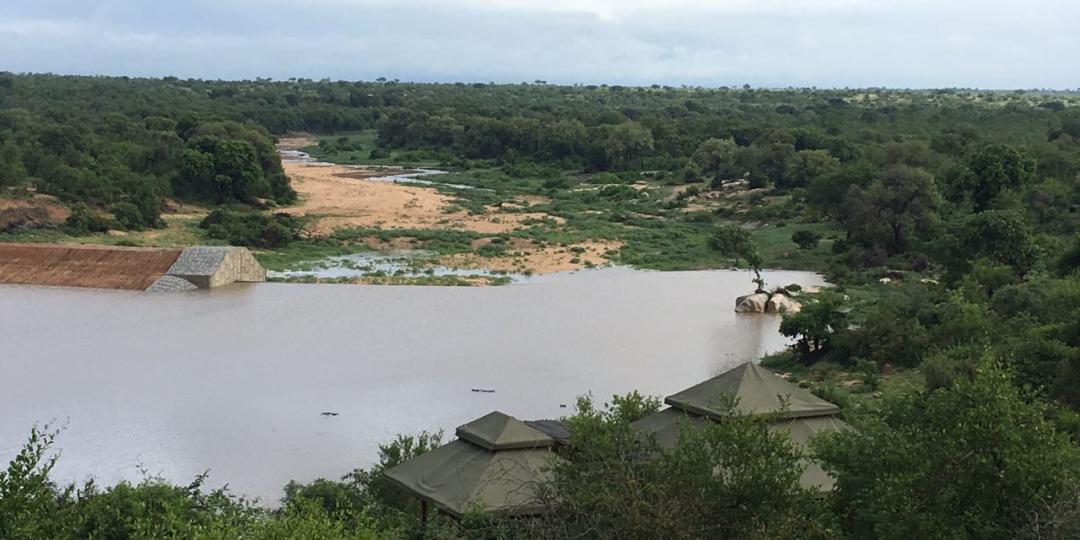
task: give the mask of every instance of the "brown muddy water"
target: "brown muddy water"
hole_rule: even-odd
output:
[[[208,292],[162,295],[113,291],[0,285],[0,467],[13,457],[35,423],[64,428],[57,444],[62,453],[53,478],[62,481],[140,479],[147,473],[185,484],[208,469],[209,484],[276,504],[286,481],[338,476],[376,460],[377,446],[398,434],[452,428],[496,409],[527,420],[570,414],[576,396],[591,392],[599,401],[636,389],[651,395],[667,395],[739,364],[785,347],[777,316],[734,314],[733,299],[753,288],[747,272],[724,271],[660,273],[610,268],[539,277],[522,284],[484,288],[263,284],[240,285]],[[822,278],[808,272],[766,272],[769,285],[820,285]]]

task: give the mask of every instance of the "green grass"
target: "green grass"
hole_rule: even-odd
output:
[[[839,233],[838,229],[826,224],[814,223],[798,223],[779,226],[768,225],[755,228],[752,232],[753,239],[763,259],[765,268],[811,270],[824,271],[833,256],[831,252],[834,237]],[[792,234],[799,230],[809,230],[822,236],[820,243],[815,248],[801,249],[791,240]]]
[[[374,129],[360,132],[317,137],[318,142],[326,141],[330,146],[322,144],[303,149],[316,159],[343,164],[370,165],[434,168],[439,166],[449,159],[449,156],[443,156],[429,151],[413,150],[391,150],[387,157],[372,159],[370,155],[372,150],[377,148],[377,134]],[[347,138],[350,149],[341,149],[337,147],[337,142],[342,137]]]
[[[198,226],[202,218],[196,217],[173,218],[166,215],[167,227],[160,229],[147,229],[140,231],[130,231],[122,235],[114,235],[99,233],[80,235],[69,235],[60,227],[47,227],[23,230],[7,233],[0,233],[0,242],[53,243],[68,243],[98,245],[134,246],[155,247],[182,247],[194,245],[219,245],[221,241],[208,238],[205,231]]]
[[[886,374],[878,374],[869,385],[863,374],[853,369],[830,362],[820,362],[808,367],[796,359],[790,349],[782,352],[764,357],[761,361],[761,365],[775,371],[788,374],[788,380],[841,407],[845,416],[855,416],[875,410],[883,397],[888,395],[914,392],[926,389],[926,379],[918,368],[896,370]]]
[[[305,240],[295,241],[286,246],[271,250],[253,250],[254,257],[268,270],[280,271],[297,268],[300,263],[320,260],[327,257],[347,255],[356,253],[372,251],[364,246],[358,245],[331,239],[319,240]]]

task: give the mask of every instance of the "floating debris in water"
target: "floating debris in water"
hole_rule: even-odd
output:
[[[339,416],[339,413],[335,412],[327,411],[321,413],[322,416],[327,417],[334,417]]]
[[[495,393],[495,389],[490,389],[472,388],[471,391],[477,393]]]

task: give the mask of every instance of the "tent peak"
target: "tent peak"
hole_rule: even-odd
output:
[[[499,411],[495,411],[456,428],[456,434],[460,439],[487,449],[491,451],[551,447],[556,443],[555,439],[517,419]]]
[[[747,362],[703,382],[667,397],[665,403],[683,411],[715,419],[729,414],[728,401],[733,397],[737,399],[735,411],[743,414],[760,415],[780,413],[783,417],[794,418],[833,415],[839,413],[839,407],[822,399],[782,378],[770,370],[752,362]]]

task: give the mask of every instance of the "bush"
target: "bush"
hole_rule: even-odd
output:
[[[148,478],[136,483],[123,482],[102,489],[91,480],[80,486],[74,484],[59,486],[49,478],[59,455],[48,455],[58,432],[34,428],[28,441],[5,470],[0,468],[0,539],[13,540],[110,538],[121,539],[182,538],[240,538],[263,539],[291,538],[334,539],[369,539],[375,537],[375,527],[388,537],[414,536],[405,527],[418,532],[416,513],[393,510],[393,516],[379,515],[379,509],[392,510],[378,505],[374,508],[358,505],[369,492],[359,488],[353,491],[350,485],[317,480],[307,487],[291,483],[281,510],[268,510],[223,489],[205,490],[206,474],[185,485],[174,485],[160,479]]]
[[[539,518],[532,537],[569,538],[653,538],[659,534],[666,538],[826,538],[830,517],[811,491],[801,487],[802,454],[784,435],[770,431],[763,421],[731,412],[729,419],[680,428],[678,443],[671,449],[662,448],[653,437],[642,437],[630,422],[657,410],[660,403],[634,394],[618,399],[601,411],[587,398],[578,401],[577,414],[568,419],[574,451],[552,466],[550,479],[539,486],[540,498],[548,512]]]
[[[113,205],[112,210],[112,214],[119,225],[128,230],[140,230],[144,228],[144,218],[138,207],[131,203],[127,202],[123,202]]]
[[[794,243],[798,245],[800,249],[810,249],[815,247],[819,244],[821,237],[819,234],[808,230],[798,230],[793,233],[791,238]]]
[[[543,182],[543,189],[556,190],[568,189],[570,186],[569,182],[566,178],[559,176],[555,177],[549,178]]]
[[[819,359],[831,350],[832,338],[839,332],[845,331],[848,326],[848,313],[842,309],[843,301],[837,294],[830,292],[821,292],[810,301],[804,303],[802,310],[797,313],[784,314],[780,327],[780,334],[797,339],[794,349],[801,360],[808,365]]]
[[[232,245],[265,248],[275,248],[284,246],[296,239],[300,228],[298,221],[289,214],[280,213],[269,216],[263,213],[254,211],[239,211],[218,209],[213,211],[200,223],[200,227],[206,229],[209,237],[226,241]]]
[[[101,233],[109,231],[109,223],[105,220],[101,218],[86,205],[82,203],[77,203],[71,207],[71,213],[64,223],[64,229],[66,234],[75,235],[82,235],[90,233]]]
[[[845,530],[853,538],[1022,538],[1049,502],[1075,495],[1080,476],[1080,450],[1048,422],[1045,406],[1031,402],[1013,384],[1006,372],[994,362],[983,360],[971,378],[959,378],[949,386],[930,391],[886,395],[879,418],[867,418],[854,429],[824,436],[814,444],[817,456],[838,481],[833,498],[838,513],[846,517]]]

